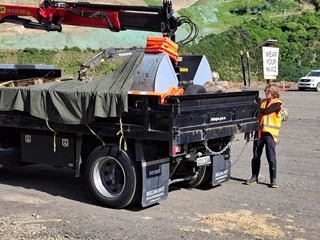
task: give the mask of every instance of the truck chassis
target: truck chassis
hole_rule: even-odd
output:
[[[74,169],[77,177],[84,175],[87,185],[95,200],[101,205],[113,208],[123,208],[133,204],[140,200],[143,207],[149,206],[167,198],[170,184],[180,183],[187,187],[196,187],[209,182],[214,186],[230,179],[231,161],[230,153],[234,134],[254,132],[258,129],[258,107],[259,97],[257,91],[241,91],[228,93],[173,96],[167,97],[167,104],[160,104],[159,96],[135,95],[129,95],[129,112],[118,118],[97,118],[93,123],[82,125],[68,125],[50,122],[16,111],[0,112],[0,163],[2,167],[38,163],[48,164],[61,167],[68,167]]]

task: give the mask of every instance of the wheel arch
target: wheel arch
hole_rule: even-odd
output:
[[[137,202],[141,197],[142,192],[141,179],[141,168],[135,158],[133,148],[129,148],[125,151],[119,147],[119,143],[107,143],[105,146],[101,145],[97,146],[90,154],[87,159],[85,165],[85,174],[86,184],[95,201],[100,205],[115,208],[124,208]]]
[[[103,145],[102,142],[107,145],[118,145],[119,143],[119,138],[117,137],[102,137],[102,141],[96,137],[92,135],[83,135],[82,137],[81,150],[81,154],[80,171],[80,175],[83,176],[85,171],[86,162],[91,153],[98,147]],[[134,145],[134,139],[127,139],[126,142],[127,145],[130,150],[131,157],[135,156]]]

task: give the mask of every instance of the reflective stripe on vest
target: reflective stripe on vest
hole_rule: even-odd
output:
[[[269,106],[273,104],[278,102],[281,103],[281,107],[279,112],[278,113],[274,112],[270,114],[267,115],[261,114],[261,121],[260,119],[261,131],[264,132],[269,132],[272,136],[275,142],[278,142],[279,131],[281,126],[281,115],[280,113],[282,108],[282,104],[280,100],[278,99],[273,99],[269,104]],[[261,108],[266,108],[267,102],[268,101],[263,101],[262,105],[261,103]]]

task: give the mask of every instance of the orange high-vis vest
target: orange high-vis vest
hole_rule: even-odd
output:
[[[261,128],[260,131],[263,132],[269,132],[272,136],[275,142],[278,142],[279,131],[281,126],[281,114],[280,114],[282,107],[282,102],[277,98],[271,101],[268,106],[278,102],[281,103],[281,108],[279,112],[274,112],[270,114],[267,115],[261,114],[260,119],[260,124]],[[267,101],[265,100],[264,100],[261,105],[261,109],[265,109],[267,105]]]

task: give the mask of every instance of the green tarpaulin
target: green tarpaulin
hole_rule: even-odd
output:
[[[26,112],[33,116],[53,122],[65,124],[84,124],[94,121],[96,116],[104,118],[111,117],[118,117],[124,112],[128,112],[128,96],[127,94],[130,89],[134,76],[145,52],[139,52],[134,54],[117,69],[113,73],[96,79],[90,82],[84,82],[73,80],[58,82],[53,82],[25,87],[0,87],[0,111],[11,111],[16,110]]]

